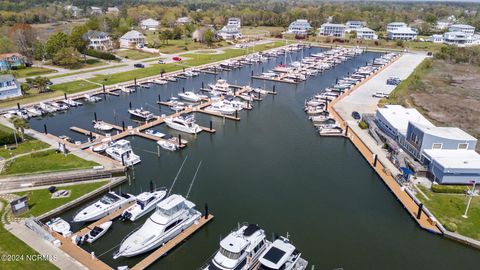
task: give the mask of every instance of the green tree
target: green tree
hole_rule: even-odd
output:
[[[72,47],[67,47],[59,50],[57,51],[52,60],[54,64],[70,68],[76,68],[80,66],[82,62],[82,60],[78,52]]]
[[[56,54],[59,50],[66,47],[68,43],[68,37],[65,33],[61,32],[58,32],[50,37],[45,44],[45,50],[46,56],[48,59],[52,59]]]
[[[26,83],[30,85],[32,87],[37,89],[40,93],[44,93],[49,91],[48,85],[50,81],[49,79],[45,77],[38,76],[34,78],[28,78],[26,79]]]
[[[22,140],[24,140],[24,136],[25,129],[29,128],[28,122],[24,119],[18,116],[15,116],[11,118],[10,121],[13,125],[15,129],[15,130],[19,132]]]
[[[215,34],[211,29],[207,29],[204,34],[204,39],[206,43],[207,43],[209,47],[210,46],[213,44],[215,38]]]
[[[172,38],[176,40],[181,39],[183,34],[183,31],[181,27],[177,26],[173,29],[172,34]]]
[[[85,25],[81,25],[79,26],[74,26],[72,30],[70,35],[68,39],[68,45],[74,48],[78,51],[82,53],[85,51],[87,44],[83,37],[88,31],[88,29]]]
[[[85,24],[88,29],[93,30],[99,30],[100,28],[100,24],[98,16],[92,16]]]
[[[34,44],[34,48],[33,55],[34,59],[40,61],[44,59],[45,55],[45,50],[44,45],[40,40],[36,40]]]

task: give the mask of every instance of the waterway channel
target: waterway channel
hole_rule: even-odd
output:
[[[151,180],[158,186],[170,186],[183,159],[188,155],[186,164],[174,189],[175,193],[186,194],[198,162],[204,161],[189,198],[203,211],[204,204],[208,203],[210,211],[215,217],[213,221],[167,255],[156,262],[150,269],[198,269],[218,248],[219,240],[240,223],[245,222],[257,223],[271,235],[275,233],[283,235],[289,234],[292,241],[315,269],[478,269],[478,251],[421,230],[349,141],[342,138],[320,138],[302,110],[304,100],[379,55],[369,51],[297,85],[275,83],[278,95],[265,97],[263,101],[254,103],[254,110],[240,112],[241,121],[226,120],[201,114],[196,115],[198,122],[205,127],[212,119],[216,134],[203,132],[195,137],[182,134],[189,142],[188,147],[181,151],[172,153],[164,151],[157,158],[157,147],[153,141],[137,137],[129,137],[135,151],[143,160],[134,170],[135,179],[121,186],[121,191],[136,194],[147,189]],[[274,83],[250,79],[251,69],[256,73],[270,69],[286,59],[279,57],[266,63],[248,66],[218,75],[204,74],[198,77],[138,91],[132,94],[123,94],[119,97],[109,96],[101,103],[85,105],[51,117],[31,120],[31,126],[41,132],[45,123],[50,133],[57,135],[67,135],[76,140],[86,140],[85,136],[69,131],[71,125],[93,130],[91,122],[96,111],[98,118],[111,123],[133,125],[128,115],[129,101],[135,107],[143,106],[158,115],[171,113],[165,106],[160,112],[156,101],[160,94],[163,101],[183,89],[198,90],[202,83],[212,82],[221,77],[233,84],[258,86],[272,89]],[[85,248],[113,267],[124,265],[132,266],[145,256],[113,260],[112,255],[125,235],[145,221],[145,217],[134,223],[115,222],[111,230],[97,242]],[[179,134],[163,125],[157,130],[174,135]],[[64,218],[71,220],[75,209],[64,214]],[[304,56],[321,49],[313,48],[304,50]],[[301,57],[302,51],[290,55],[294,60]]]

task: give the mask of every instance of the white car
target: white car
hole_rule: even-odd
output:
[[[390,95],[382,92],[377,92],[373,94],[372,97],[379,98],[388,98],[389,96]]]

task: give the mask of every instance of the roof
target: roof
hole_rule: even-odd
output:
[[[12,74],[3,74],[5,75],[0,75],[0,82],[8,81],[12,81],[16,79],[15,78]]]
[[[480,154],[473,150],[453,149],[455,150],[443,149],[426,149],[422,152],[429,158],[437,163],[445,169],[476,169],[480,170]]]
[[[477,139],[464,131],[462,129],[455,127],[440,127],[424,125],[417,123],[411,123],[419,129],[426,134],[430,134],[430,135],[447,139],[459,141],[476,141]]]
[[[454,24],[449,26],[451,27],[449,28],[458,28],[471,29],[475,29],[475,27],[469,25],[463,24]]]
[[[344,24],[328,23],[325,23],[320,26],[322,27],[328,26],[333,27],[346,27],[346,25]]]
[[[400,105],[387,105],[383,108],[379,108],[378,111],[385,119],[388,123],[396,129],[400,134],[406,135],[407,130],[409,122],[420,123],[426,126],[434,127],[435,126],[414,108],[406,108]]]
[[[375,31],[367,27],[364,27],[356,29],[357,34],[359,32],[373,32]]]
[[[145,38],[145,36],[141,33],[135,30],[132,30],[124,34],[121,38],[122,39],[132,39],[141,38]]]
[[[160,208],[167,210],[172,208],[180,204],[181,203],[186,201],[186,199],[182,196],[177,194],[173,194],[156,205]]]
[[[386,25],[388,26],[390,26],[393,25],[391,26],[396,25],[406,25],[406,23],[402,22],[392,22],[388,24]]]
[[[154,19],[151,18],[143,20],[141,22],[142,25],[159,25],[159,21],[158,21]]]
[[[283,265],[291,254],[295,251],[295,247],[287,241],[280,239],[276,239],[269,248],[260,259],[261,264],[274,269],[279,269],[279,267]]]
[[[388,29],[388,33],[395,33],[393,34],[397,33],[410,34],[417,34],[417,32],[416,32],[410,27],[398,27],[400,28],[389,30]]]
[[[106,33],[101,31],[93,30],[89,30],[88,32],[83,35],[84,40],[85,39],[100,38],[104,38],[109,37],[109,34]]]
[[[12,57],[12,56],[23,57],[23,55],[19,53],[7,53],[3,54],[0,54],[0,59]]]

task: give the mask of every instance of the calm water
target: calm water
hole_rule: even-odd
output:
[[[204,161],[189,198],[202,210],[206,202],[215,217],[213,221],[152,266],[151,269],[197,269],[216,251],[220,239],[240,222],[257,223],[267,231],[268,235],[289,233],[293,242],[315,269],[455,269],[478,269],[479,252],[420,229],[349,141],[339,138],[320,138],[302,110],[305,99],[380,54],[366,53],[297,85],[276,83],[277,96],[267,96],[262,102],[255,102],[253,111],[239,113],[242,120],[238,122],[197,114],[197,121],[206,127],[212,119],[216,134],[201,133],[196,137],[181,134],[191,143],[182,151],[174,153],[162,151],[159,159],[156,154],[156,143],[142,138],[130,138],[136,153],[141,155],[142,163],[134,168],[135,180],[121,186],[121,190],[136,194],[148,188],[151,180],[158,186],[170,186],[183,159],[188,155],[188,159],[173,192],[185,195],[198,163]],[[165,108],[160,112],[155,102],[160,94],[163,101],[183,89],[199,89],[202,83],[213,82],[221,76],[231,83],[250,84],[272,89],[273,83],[250,79],[251,69],[256,73],[270,69],[285,58],[281,57],[267,63],[249,66],[217,76],[206,75],[148,89],[140,89],[137,93],[118,97],[108,96],[106,100],[94,105],[88,105],[48,118],[31,120],[31,124],[35,129],[43,131],[43,124],[47,124],[50,133],[85,140],[84,136],[71,132],[67,129],[73,125],[92,130],[93,112],[97,113],[99,119],[121,125],[122,120],[128,125],[136,124],[129,120],[127,111],[130,101],[134,107],[144,106],[157,114],[170,112]],[[112,255],[124,236],[145,221],[145,217],[134,224],[115,222],[110,231],[87,250],[92,250],[103,260],[113,266],[133,265],[145,256],[113,261]],[[179,134],[162,125],[158,130],[174,135]],[[75,210],[63,215],[70,221]],[[305,56],[320,49],[311,49],[304,52]],[[292,55],[293,60],[302,56],[300,52]]]

